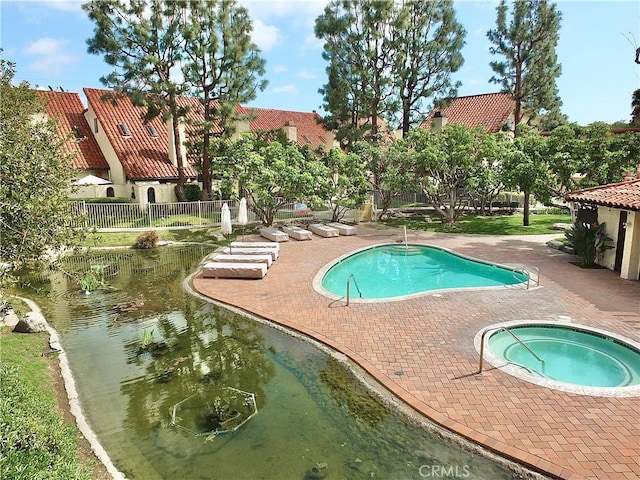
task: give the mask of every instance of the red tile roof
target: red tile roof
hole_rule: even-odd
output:
[[[309,144],[314,149],[320,146],[327,146],[328,136],[328,131],[318,122],[322,119],[316,112],[301,112],[259,108],[248,108],[249,112],[254,114],[255,118],[250,123],[250,128],[252,131],[257,130],[276,130],[283,129],[288,122],[292,122],[295,126],[297,130],[297,142],[300,147]]]
[[[433,117],[436,112],[440,111],[446,115],[447,119],[447,123],[464,125],[470,127],[483,126],[487,133],[494,133],[500,131],[514,110],[516,104],[509,94],[503,93],[491,93],[460,97],[453,100],[446,108],[432,110],[421,125],[421,128],[431,129]]]
[[[82,101],[77,93],[51,91],[36,91],[37,95],[45,98],[46,110],[49,117],[57,122],[58,132],[64,141],[65,153],[73,155],[72,166],[77,169],[92,170],[109,170],[109,166],[83,114],[85,108]],[[76,128],[82,133],[83,138],[78,140],[76,136]]]
[[[171,163],[168,153],[168,134],[166,125],[161,118],[156,118],[146,124],[142,121],[146,109],[134,105],[127,97],[118,98],[116,102],[101,100],[105,96],[114,92],[107,90],[84,88],[88,103],[96,114],[102,128],[122,165],[128,180],[174,180],[178,178],[177,168]],[[197,178],[197,173],[193,166],[185,158],[184,165],[187,178]],[[120,122],[126,124],[131,135],[127,136],[122,134],[119,127]],[[151,136],[147,129],[148,124],[157,132],[157,137]],[[197,103],[197,99],[186,98],[187,103]]]
[[[572,201],[589,203],[636,211],[640,210],[640,179],[594,187],[577,191],[570,192],[565,195],[566,201]]]

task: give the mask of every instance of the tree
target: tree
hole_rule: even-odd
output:
[[[93,38],[87,40],[89,54],[103,54],[106,63],[117,68],[100,81],[118,93],[128,95],[134,104],[146,107],[146,121],[161,115],[165,122],[171,118],[178,176],[176,192],[179,201],[186,201],[184,190],[186,180],[180,142],[179,121],[186,113],[185,107],[178,104],[179,97],[187,92],[187,84],[176,79],[182,55],[183,43],[179,29],[183,16],[183,10],[178,2],[171,0],[96,0],[83,4],[83,8],[95,25]]]
[[[203,107],[203,119],[198,126],[202,134],[195,149],[199,154],[203,182],[202,199],[207,201],[211,196],[210,158],[215,152],[212,148],[217,141],[224,141],[236,131],[234,121],[243,117],[237,113],[236,107],[238,103],[248,102],[255,99],[257,90],[263,90],[266,86],[266,82],[257,79],[265,73],[265,62],[259,55],[259,49],[251,41],[252,24],[246,9],[238,6],[235,0],[188,0],[184,9],[188,14],[188,21],[181,23],[181,33],[184,40],[184,50],[185,62],[182,67],[186,81],[189,82]],[[215,140],[212,146],[212,136]]]
[[[450,75],[459,70],[464,61],[460,52],[463,46],[466,33],[461,24],[456,21],[452,0],[423,1],[419,0],[407,0],[399,5],[393,22],[392,37],[394,52],[393,74],[395,86],[401,102],[402,117],[400,123],[404,136],[422,115],[420,107],[425,98],[433,98],[434,102],[446,97],[451,98],[456,96],[460,82],[453,82]]]
[[[470,177],[476,160],[476,153],[481,133],[480,129],[473,129],[462,125],[446,124],[442,132],[420,129],[412,130],[407,138],[408,153],[410,152],[412,171],[415,184],[422,190],[428,201],[445,224],[454,224],[460,213],[463,198],[460,194]]]
[[[63,141],[59,136],[53,121],[33,120],[46,112],[40,96],[25,83],[12,87],[16,67],[13,63],[0,59],[0,161],[0,232],[0,262],[9,264],[14,269],[42,258],[48,250],[73,245],[83,232],[78,229],[67,200],[72,190],[70,181],[73,177],[72,159],[63,153]],[[0,283],[9,272],[3,267],[0,271]]]
[[[503,178],[503,159],[509,155],[513,147],[513,142],[508,134],[501,132],[494,134],[488,134],[480,136],[475,156],[475,161],[472,166],[470,176],[465,185],[466,189],[474,202],[474,207],[482,213],[491,213],[492,203],[504,187]]]
[[[631,106],[632,106],[631,119],[630,125],[636,127],[640,127],[640,89],[638,89],[633,92]]]
[[[515,149],[505,158],[504,169],[504,183],[510,187],[518,187],[524,194],[523,226],[529,226],[529,208],[531,193],[543,200],[547,200],[550,195],[550,186],[552,182],[549,172],[549,166],[547,160],[547,140],[535,132],[516,136],[514,143]]]
[[[240,186],[242,196],[247,197],[248,205],[265,225],[272,225],[278,211],[293,199],[305,199],[314,197],[318,189],[317,179],[327,175],[326,168],[308,150],[300,149],[292,143],[281,143],[277,141],[266,143],[256,135],[244,135],[237,141],[227,144],[226,155],[226,165],[224,182],[229,189],[236,184]]]
[[[333,148],[319,159],[327,169],[326,174],[319,178],[320,188],[318,194],[320,198],[328,200],[333,222],[340,221],[349,209],[360,207],[365,201],[368,184],[362,169],[362,163],[360,157],[353,153],[346,153],[340,149]]]
[[[557,116],[562,103],[559,97],[556,81],[561,72],[561,67],[557,60],[556,48],[560,26],[561,15],[554,4],[550,4],[545,0],[516,0],[513,4],[511,20],[507,25],[508,6],[506,0],[502,0],[497,7],[496,28],[488,31],[487,36],[493,45],[489,48],[491,54],[501,56],[502,60],[490,62],[490,66],[495,74],[489,81],[502,86],[502,91],[511,95],[515,101],[515,124],[522,122],[526,114],[532,118],[542,114],[550,114]]]
[[[315,32],[318,38],[325,40],[323,58],[330,63],[327,68],[328,82],[320,91],[324,96],[324,109],[331,114],[333,125],[346,127],[344,132],[364,130],[364,134],[376,139],[380,131],[379,118],[382,113],[394,112],[397,108],[393,103],[391,97],[391,80],[387,72],[392,68],[394,57],[390,40],[390,28],[394,5],[393,0],[384,0],[368,3],[357,0],[333,0],[325,9],[323,14],[316,19]]]

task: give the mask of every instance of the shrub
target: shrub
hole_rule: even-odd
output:
[[[131,203],[131,198],[127,197],[96,197],[94,198],[84,198],[79,200],[83,200],[87,203],[98,203],[102,204],[115,203]],[[74,201],[78,201],[75,198]]]
[[[140,249],[151,249],[156,248],[159,239],[157,233],[154,231],[150,231],[142,234],[137,238],[135,244],[134,242],[133,248]]]
[[[184,185],[184,192],[188,202],[189,201],[192,202],[201,200],[202,191],[201,187],[197,184],[193,183],[189,183]]]
[[[580,263],[584,266],[592,266],[599,260],[606,250],[614,248],[609,243],[613,239],[606,234],[605,227],[606,223],[599,224],[595,223],[591,224],[583,222],[576,222],[571,229],[565,232],[565,236],[573,248],[575,252],[580,258]]]

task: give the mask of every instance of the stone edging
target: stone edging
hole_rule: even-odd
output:
[[[42,314],[41,310],[37,304],[29,299],[21,297],[16,297],[25,302],[31,310],[41,316],[47,325],[47,330],[50,336],[49,345],[51,349],[60,352],[58,356],[62,376],[67,394],[70,410],[75,419],[77,427],[81,433],[89,443],[95,455],[105,467],[114,480],[126,480],[126,477],[117,469],[100,443],[97,437],[88,423],[82,411],[79,401],[74,379],[69,364],[66,354],[60,345],[57,332],[51,327]]]

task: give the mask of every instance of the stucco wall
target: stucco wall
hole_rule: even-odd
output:
[[[84,115],[103,154],[110,168],[110,181],[116,186],[124,186],[126,182],[125,178],[125,174],[121,164],[99,121],[98,122],[98,129],[97,133],[95,127],[95,122],[97,118],[90,105]],[[129,196],[127,195],[119,195],[116,191],[116,196]]]
[[[618,229],[620,214],[620,210],[601,206],[598,209],[598,224],[606,223],[605,229],[608,236],[612,238],[611,244],[615,247],[618,235]],[[606,251],[603,256],[602,260],[597,263],[609,269],[613,270],[615,265],[616,249],[614,248]]]

